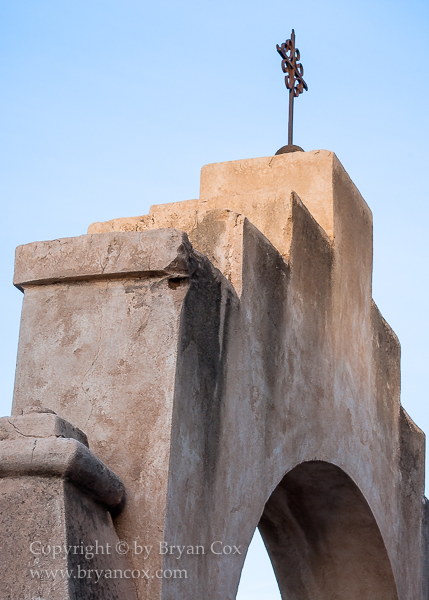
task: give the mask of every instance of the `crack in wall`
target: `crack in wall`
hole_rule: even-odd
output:
[[[31,435],[27,435],[21,432],[15,424],[9,419],[8,420],[9,424],[13,427],[16,432],[20,435],[27,438],[31,438],[40,437],[40,436]]]
[[[37,440],[35,440],[34,443],[31,453],[31,457],[30,461],[31,463],[33,462],[34,452],[36,448]]]

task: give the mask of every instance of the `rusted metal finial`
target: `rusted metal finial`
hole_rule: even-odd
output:
[[[276,45],[277,50],[283,60],[281,64],[283,73],[285,73],[285,83],[286,87],[289,91],[289,112],[288,135],[288,145],[280,149],[277,154],[303,149],[293,145],[293,104],[294,98],[299,96],[304,90],[308,90],[308,87],[303,78],[304,70],[302,64],[299,62],[300,58],[300,52],[295,46],[295,33],[292,28],[291,38],[280,46]]]

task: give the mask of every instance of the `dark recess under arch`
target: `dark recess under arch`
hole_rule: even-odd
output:
[[[288,472],[273,492],[266,505],[258,526],[271,560],[283,600],[397,600],[398,596],[390,563],[381,534],[369,505],[353,480],[340,467],[319,460],[301,464]]]

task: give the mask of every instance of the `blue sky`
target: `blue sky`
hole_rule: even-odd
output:
[[[428,189],[429,3],[424,1],[308,0],[293,3],[274,0],[268,3],[241,0],[144,2],[135,0],[18,0],[0,3],[1,132],[0,185],[3,226],[1,241],[1,313],[0,408],[3,415],[10,411],[22,295],[11,286],[15,246],[28,242],[84,234],[90,222],[147,213],[150,205],[198,197],[200,167],[206,163],[270,155],[287,141],[287,98],[275,44],[284,42],[294,26],[309,89],[296,101],[295,142],[307,150],[324,148],[335,151],[371,208],[374,216],[374,299],[402,343],[402,403],[417,424],[429,433],[428,376]],[[253,600],[250,592],[239,600]]]

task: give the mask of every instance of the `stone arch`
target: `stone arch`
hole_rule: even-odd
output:
[[[282,598],[289,600],[332,600],[337,597],[346,600],[397,600],[398,596],[390,561],[378,525],[369,505],[356,483],[341,469],[334,464],[323,461],[309,461],[300,464],[287,473],[275,488],[266,504],[258,526],[272,563]]]
[[[427,600],[428,534],[424,498],[424,436],[400,405],[400,345],[371,298],[372,272],[372,218],[370,210],[334,154],[325,150],[209,165],[202,170],[200,199],[151,208],[149,215],[91,225],[87,236],[27,244],[17,249],[14,282],[24,295],[12,416],[19,418],[35,404],[45,407],[87,434],[91,451],[124,481],[127,503],[113,521],[119,537],[132,547],[134,543],[164,549],[142,558],[141,553],[129,553],[131,567],[153,573],[181,568],[186,578],[146,577],[134,580],[138,600],[197,600],[235,597],[244,555],[212,552],[213,542],[245,549],[263,512],[262,528],[277,515],[286,520],[282,532],[295,532],[294,545],[265,532],[285,598]],[[274,510],[285,495],[295,512]],[[291,572],[282,575],[284,552],[290,555]]]

